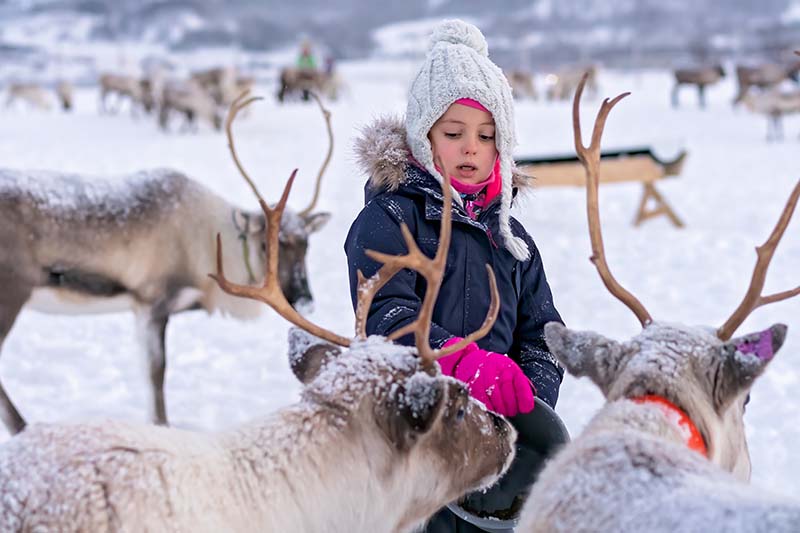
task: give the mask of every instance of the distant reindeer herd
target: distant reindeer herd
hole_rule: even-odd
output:
[[[49,292],[50,311],[97,302],[135,309],[143,325],[143,339],[148,343],[156,422],[167,423],[163,399],[164,333],[169,315],[183,310],[222,308],[243,316],[266,304],[299,329],[290,331],[289,366],[303,385],[301,401],[229,431],[210,434],[113,421],[75,424],[36,424],[0,446],[0,529],[4,531],[253,531],[410,532],[418,529],[434,512],[467,492],[489,487],[502,476],[514,459],[516,432],[509,422],[470,397],[465,384],[442,375],[436,360],[486,335],[496,320],[500,301],[489,264],[490,305],[482,326],[454,346],[438,350],[430,346],[431,313],[445,272],[453,210],[444,209],[436,253],[428,258],[405,230],[406,255],[366,252],[383,266],[370,278],[359,275],[354,338],[341,336],[308,320],[293,307],[310,296],[304,270],[305,239],[328,219],[327,213],[312,213],[330,151],[320,171],[312,205],[295,214],[286,208],[296,170],[276,204],[268,205],[238,159],[231,126],[238,113],[254,100],[243,95],[233,101],[225,125],[231,157],[259,201],[262,213],[237,209],[175,170],[148,171],[97,192],[84,176],[0,170],[0,247],[9,252],[0,257],[0,344],[22,306],[38,291]],[[763,295],[767,269],[800,199],[800,181],[796,184],[769,238],[757,250],[756,266],[742,302],[719,329],[654,321],[643,304],[614,278],[606,259],[601,231],[598,190],[601,140],[608,113],[627,93],[601,103],[588,148],[583,143],[578,109],[588,75],[578,81],[572,105],[575,148],[586,171],[587,215],[593,262],[606,288],[635,314],[643,330],[630,341],[618,342],[597,333],[571,330],[556,322],[545,326],[546,345],[572,375],[591,378],[607,401],[578,437],[558,450],[545,464],[525,501],[515,530],[528,533],[602,531],[796,531],[800,518],[800,501],[768,497],[747,485],[751,469],[743,416],[749,390],[783,345],[788,328],[781,324],[734,338],[733,334],[756,308],[800,295],[800,287]],[[417,320],[388,338],[366,337],[366,315],[372,299],[388,280],[407,269],[423,277],[427,288]],[[12,433],[24,429],[24,422],[1,387],[4,420]],[[78,193],[69,201],[50,201],[49,195],[58,184]],[[443,205],[452,206],[449,172],[444,168]],[[414,334],[415,348],[395,345],[397,334]]]
[[[126,105],[132,116],[155,115],[158,126],[164,131],[197,131],[200,123],[221,132],[226,109],[239,94],[254,87],[255,79],[230,66],[220,66],[192,72],[185,78],[167,77],[163,70],[156,70],[143,77],[103,72],[99,77],[99,111],[105,114],[117,113]],[[800,59],[793,61],[740,64],[735,66],[736,93],[732,101],[733,106],[741,104],[748,110],[765,116],[767,120],[767,141],[783,139],[782,117],[800,112]],[[588,72],[586,90],[591,98],[598,92],[598,65],[573,64],[536,72],[524,68],[507,69],[506,74],[515,99],[528,100],[565,101],[573,95],[578,82],[584,72]],[[345,84],[330,58],[322,68],[308,69],[287,67],[278,71],[276,97],[279,102],[294,100],[310,101],[312,93],[332,101],[341,96]],[[53,96],[64,111],[73,109],[73,86],[63,79],[50,87],[36,83],[11,83],[6,88],[6,108],[20,103],[30,108],[45,110],[53,108]],[[681,88],[688,86],[697,89],[699,108],[705,108],[707,89],[717,84],[726,77],[725,69],[719,63],[674,69],[671,102],[677,109]]]

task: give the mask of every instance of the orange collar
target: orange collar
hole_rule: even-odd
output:
[[[653,404],[659,407],[665,415],[677,425],[680,432],[684,437],[687,445],[689,448],[708,457],[707,447],[703,438],[696,426],[684,411],[668,400],[660,396],[654,395],[646,395],[631,399],[632,401],[642,404]]]

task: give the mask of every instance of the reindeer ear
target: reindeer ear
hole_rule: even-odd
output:
[[[604,393],[608,392],[610,385],[615,379],[627,356],[621,344],[594,332],[577,332],[570,330],[558,322],[551,322],[545,325],[545,340],[551,352],[565,367],[574,377],[588,376]]]
[[[232,215],[235,228],[239,232],[241,232],[248,228],[248,224],[249,214],[245,212],[238,209],[234,209]]]
[[[327,362],[341,354],[341,347],[320,339],[301,329],[292,326],[289,331],[289,359],[292,370],[296,377],[304,384],[311,382],[318,374],[320,370]]]
[[[263,235],[267,225],[266,218],[263,213],[258,215],[251,215],[250,226],[250,233],[258,236]]]
[[[376,407],[376,417],[378,425],[383,431],[390,442],[400,451],[410,450],[421,436],[429,430],[440,415],[445,403],[445,381],[423,372],[417,372],[406,380],[404,384],[393,389],[389,394],[386,401]]]
[[[233,220],[235,228],[240,234],[243,233],[251,235],[256,234],[262,234],[266,225],[266,217],[262,214],[257,214],[244,211],[238,209],[234,209],[233,214]]]
[[[304,220],[307,234],[315,233],[321,229],[331,218],[331,213],[327,212],[320,212],[302,216]]]
[[[715,407],[720,410],[725,408],[729,402],[744,390],[749,389],[756,378],[762,373],[784,342],[788,326],[781,324],[776,324],[765,330],[734,338],[721,345],[718,349],[718,363],[724,365],[719,377],[714,382],[714,399]]]

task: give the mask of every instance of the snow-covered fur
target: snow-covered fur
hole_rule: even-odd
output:
[[[295,374],[305,383],[300,402],[230,432],[208,434],[115,422],[72,425],[33,425],[0,447],[0,531],[66,531],[255,532],[404,532],[417,527],[442,506],[466,492],[492,484],[512,462],[516,435],[511,425],[470,398],[464,385],[433,368],[423,369],[413,349],[394,345],[379,337],[358,341],[346,352],[295,331],[290,359]],[[461,466],[453,468],[454,457]]]
[[[265,214],[240,210],[205,187],[174,170],[163,169],[141,172],[114,180],[53,172],[0,170],[0,288],[0,347],[23,305],[44,312],[81,314],[133,309],[137,316],[142,344],[147,348],[153,392],[152,420],[167,423],[163,397],[164,363],[164,336],[169,315],[189,309],[221,310],[241,319],[256,316],[263,307],[262,303],[226,295],[207,274],[215,271],[215,236],[219,232],[226,251],[224,268],[228,278],[237,283],[254,283],[263,279],[266,261],[263,241]],[[281,223],[279,275],[284,292],[291,303],[311,302],[306,275],[305,254],[309,234],[321,227],[330,216],[325,212],[300,216],[287,210]],[[22,429],[24,422],[0,386],[0,415],[11,432]]]
[[[406,170],[411,154],[402,117],[390,116],[381,116],[361,129],[361,133],[354,146],[356,161],[363,172],[370,176],[370,186],[378,190],[394,191],[406,180]],[[512,168],[512,187],[523,193],[529,191],[533,185],[533,178],[520,172],[516,168]],[[453,199],[460,202],[460,195],[453,189]]]
[[[661,532],[758,531],[783,532],[796,531],[800,520],[800,503],[756,490],[746,484],[751,471],[743,423],[744,405],[753,381],[759,376],[784,341],[787,326],[775,325],[764,331],[721,342],[710,329],[653,323],[628,342],[619,343],[592,332],[574,332],[557,323],[546,325],[546,340],[552,352],[574,376],[588,376],[605,394],[607,402],[578,438],[572,441],[549,462],[537,480],[522,511],[518,532]],[[687,434],[672,415],[653,403],[631,401],[646,395],[659,395],[681,409],[696,426],[708,449],[708,458],[686,446]]]

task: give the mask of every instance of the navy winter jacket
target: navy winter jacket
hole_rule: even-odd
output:
[[[541,257],[532,239],[519,222],[511,217],[511,228],[514,235],[524,238],[531,253],[529,260],[519,262],[502,245],[498,224],[499,196],[473,220],[454,202],[452,237],[441,289],[434,308],[430,344],[437,348],[453,336],[463,337],[481,327],[491,299],[485,264],[491,265],[495,272],[501,304],[497,320],[489,334],[477,342],[482,349],[509,355],[533,382],[540,398],[555,407],[563,370],[548,350],[543,335],[543,326],[550,321],[560,321],[545,275]],[[401,221],[406,224],[421,250],[429,257],[436,255],[443,200],[440,184],[425,170],[401,162],[402,177],[388,187],[372,178],[365,188],[365,206],[351,226],[345,245],[349,269],[352,302],[356,304],[357,270],[367,276],[372,275],[382,266],[364,254],[367,249],[398,255],[408,253],[400,229]],[[407,269],[400,272],[379,291],[372,302],[367,323],[367,334],[386,335],[415,320],[425,292],[425,279],[420,275]],[[399,342],[414,345],[413,335],[407,335]]]

